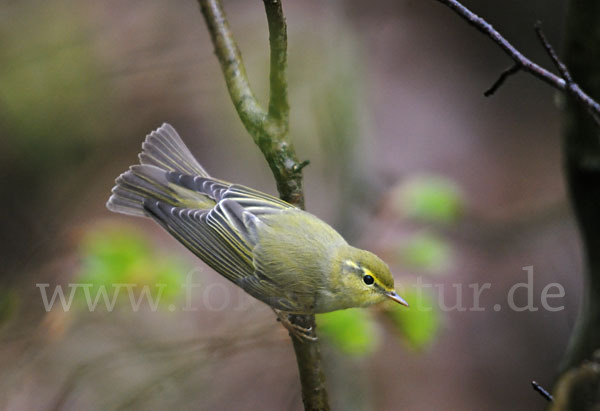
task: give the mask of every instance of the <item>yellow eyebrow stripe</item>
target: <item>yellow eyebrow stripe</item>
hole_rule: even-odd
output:
[[[368,275],[372,276],[375,280],[375,284],[382,288],[383,289],[388,292],[393,291],[394,291],[394,288],[390,288],[383,286],[376,275],[370,270],[366,268],[363,267],[362,269],[365,274]]]
[[[376,285],[380,288],[388,292],[394,291],[394,288],[389,288],[384,286],[378,278],[372,271],[367,268],[363,267],[351,260],[345,260],[342,262],[346,265],[358,270],[361,270],[363,273],[363,275],[369,275],[374,278],[375,282]]]
[[[344,264],[349,266],[355,269],[360,269],[361,267],[353,261],[351,260],[346,260],[345,259]]]

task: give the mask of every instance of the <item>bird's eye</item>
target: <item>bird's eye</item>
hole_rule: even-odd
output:
[[[364,275],[363,278],[364,283],[368,285],[372,285],[374,282],[374,278],[370,275]]]

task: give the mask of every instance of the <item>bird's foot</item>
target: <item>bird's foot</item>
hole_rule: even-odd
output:
[[[290,319],[290,314],[287,312],[273,308],[273,310],[277,316],[278,321],[294,336],[298,339],[302,341],[314,342],[318,340],[318,337],[315,335],[313,327],[306,328],[294,323]]]

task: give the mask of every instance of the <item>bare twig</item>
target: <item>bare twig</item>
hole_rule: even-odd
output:
[[[504,71],[492,86],[488,90],[484,92],[484,97],[489,97],[495,93],[511,75],[518,73],[521,69],[521,65],[515,64]]]
[[[535,381],[532,381],[531,384],[533,389],[537,392],[544,398],[548,401],[551,402],[553,401],[553,396],[544,388]]]
[[[270,94],[268,111],[264,110],[255,97],[250,87],[241,56],[230,29],[220,0],[198,0],[212,39],[232,101],[245,127],[261,150],[274,175],[281,198],[299,207],[304,209],[304,199],[302,187],[302,170],[309,162],[298,162],[294,147],[288,136],[289,128],[289,110],[286,73],[287,67],[287,32],[285,19],[280,0],[263,0],[268,21],[270,52]],[[299,369],[303,401],[306,410],[329,410],[324,381],[324,375],[318,342],[302,340],[290,333],[293,344]],[[290,321],[303,328],[312,330],[312,336],[316,337],[314,331],[316,327],[314,315],[292,315]]]
[[[598,125],[600,125],[600,104],[593,99],[582,90],[575,82],[569,81],[562,77],[556,75],[533,62],[526,57],[484,19],[474,13],[464,6],[459,2],[455,0],[435,0],[440,3],[447,6],[479,31],[488,37],[498,45],[514,62],[520,69],[531,74],[541,80],[558,90],[566,92],[586,107],[591,114]],[[505,72],[497,82],[498,86],[489,90],[495,91],[510,74],[515,74]]]
[[[565,86],[564,80],[540,66],[532,62],[521,53],[490,24],[484,19],[469,10],[459,2],[454,0],[436,0],[450,8],[471,25],[484,34],[492,39],[507,55],[513,59],[516,64],[520,66],[523,70],[528,72],[554,87],[562,90]]]
[[[565,64],[562,63],[554,49],[545,36],[542,29],[542,25],[539,20],[535,25],[535,31],[539,39],[561,76],[566,82],[568,84],[573,82],[571,75],[568,70]]]
[[[573,79],[567,67],[559,58],[553,47],[548,41],[542,30],[541,23],[538,21],[535,26],[536,33],[541,43],[557,69],[566,83],[567,90],[571,91],[571,93],[576,92],[580,89],[578,85],[574,83]],[[600,126],[600,116],[594,107],[598,105],[594,100],[592,106],[583,102],[586,108],[596,123],[596,124]],[[575,91],[573,91],[573,87],[575,87]]]

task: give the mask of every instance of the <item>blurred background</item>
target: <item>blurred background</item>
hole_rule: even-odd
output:
[[[560,156],[560,101],[548,86],[522,73],[513,77],[490,99],[482,94],[511,63],[497,47],[436,1],[285,1],[288,22],[291,132],[300,160],[311,160],[304,173],[307,209],[338,228],[352,243],[380,254],[391,265],[401,292],[413,305],[409,310],[385,306],[318,316],[333,410],[506,410],[542,410],[547,403],[529,388],[533,379],[550,389],[577,313],[581,285],[580,245],[565,195]],[[222,409],[302,410],[296,364],[289,338],[268,307],[251,298],[203,265],[152,221],[111,214],[104,207],[115,177],[133,163],[145,135],[165,121],[173,125],[211,175],[275,194],[275,185],[265,162],[236,117],[196,1],[0,1],[0,214],[0,408],[5,410]],[[565,0],[506,1],[478,0],[464,3],[486,18],[530,58],[551,67],[533,32],[534,21],[541,20],[551,43],[560,46]],[[226,0],[224,5],[256,93],[264,104],[268,96],[268,35],[261,1]],[[510,311],[506,303],[510,288],[526,280],[528,266],[534,267],[532,294],[537,311]],[[540,307],[541,291],[550,283],[562,284],[566,295],[551,302],[565,309],[553,313]],[[116,284],[135,284],[117,296],[111,309],[101,302],[92,310],[86,299],[105,287],[111,298]],[[57,295],[50,309],[41,296],[50,297],[62,285],[68,310]],[[477,312],[471,284],[491,284],[480,296]],[[137,299],[145,289],[154,300],[132,307],[129,292]],[[514,293],[519,307],[528,304],[525,288]]]

